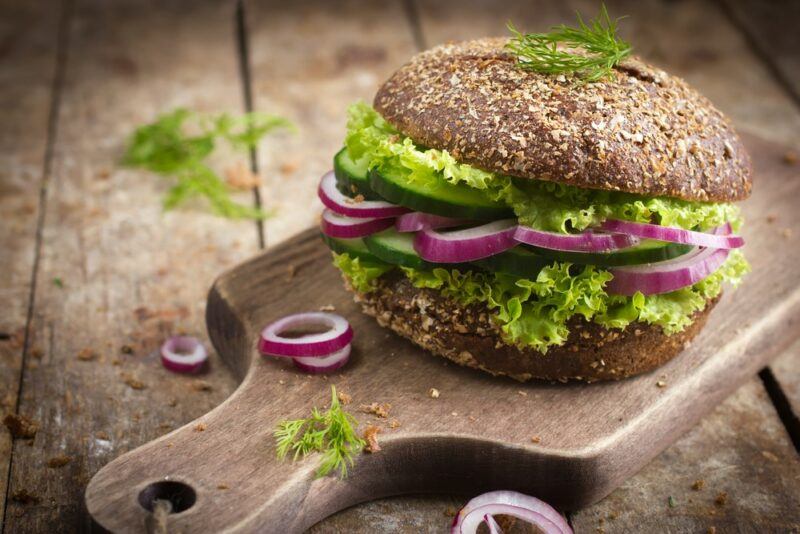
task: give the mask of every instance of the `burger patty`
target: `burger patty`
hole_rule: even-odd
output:
[[[727,202],[747,198],[751,188],[751,160],[726,116],[684,81],[632,56],[615,66],[609,79],[587,84],[571,76],[554,76],[519,69],[515,57],[503,48],[508,39],[490,38],[439,46],[418,55],[392,75],[376,94],[373,107],[392,125],[419,145],[449,151],[456,160],[485,170],[523,178],[547,180],[585,188],[620,191],[651,196],[668,196],[687,200]]]
[[[710,300],[703,311],[695,313],[692,324],[682,332],[667,336],[659,326],[642,323],[633,323],[623,330],[605,328],[576,315],[567,322],[570,333],[564,345],[551,347],[545,355],[532,348],[523,349],[505,343],[489,309],[480,304],[462,305],[433,289],[415,287],[402,273],[391,271],[378,279],[376,289],[368,293],[353,291],[364,312],[376,318],[379,324],[392,330],[432,353],[449,359],[464,366],[480,369],[494,375],[505,375],[520,381],[526,381],[533,378],[558,381],[577,380],[590,381],[620,379],[650,371],[676,356],[701,330],[718,299]]]

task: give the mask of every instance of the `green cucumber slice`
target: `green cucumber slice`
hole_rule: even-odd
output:
[[[381,260],[370,252],[361,238],[348,239],[340,238],[333,238],[321,233],[322,238],[330,249],[337,254],[341,254],[345,253],[354,258],[358,258],[375,262],[381,262]]]
[[[442,264],[431,263],[424,260],[417,254],[413,247],[414,233],[400,233],[391,228],[363,238],[364,243],[369,251],[380,260],[397,265],[414,268],[420,270],[430,270],[437,267],[447,267]]]
[[[337,188],[344,194],[351,197],[361,194],[365,199],[374,200],[378,200],[382,199],[371,189],[369,183],[368,170],[366,165],[359,165],[350,158],[346,146],[334,156],[333,165]]]
[[[689,252],[693,247],[689,245],[665,242],[654,240],[643,240],[640,244],[630,248],[611,253],[593,253],[558,251],[529,246],[524,247],[549,261],[554,260],[584,265],[595,265],[599,267],[611,267],[644,264],[668,260]]]
[[[545,258],[530,250],[522,246],[517,246],[502,253],[472,262],[472,263],[480,268],[493,272],[506,274],[521,278],[535,280],[541,269],[548,265],[552,264],[553,260]]]
[[[465,185],[454,185],[441,180],[432,185],[413,183],[406,179],[402,172],[395,169],[372,169],[369,173],[370,188],[387,201],[419,211],[447,217],[482,220],[493,220],[514,217],[513,211],[502,203],[489,200],[480,191]]]

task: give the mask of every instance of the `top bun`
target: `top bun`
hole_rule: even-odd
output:
[[[745,149],[725,116],[685,82],[632,56],[615,67],[608,79],[588,84],[573,76],[545,75],[517,68],[515,57],[505,50],[506,38],[489,38],[440,46],[417,55],[384,83],[375,97],[374,107],[389,123],[420,145],[449,151],[458,161],[489,171],[518,177],[552,181],[587,188],[621,191],[651,196],[665,196],[694,201],[735,201],[748,197],[751,187],[751,164]]]

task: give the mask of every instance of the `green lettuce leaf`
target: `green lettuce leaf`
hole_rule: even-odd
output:
[[[729,221],[737,231],[741,220],[739,208],[731,203],[694,202],[664,197],[648,197],[619,192],[586,189],[540,180],[518,179],[485,171],[456,161],[447,151],[419,147],[410,139],[401,135],[371,107],[364,103],[356,103],[349,108],[348,130],[345,141],[350,157],[358,164],[374,168],[390,168],[412,182],[424,184],[444,180],[452,184],[483,191],[489,199],[503,202],[513,208],[522,223],[537,229],[560,232],[579,231],[610,218],[622,219],[692,229],[708,230]]]
[[[633,322],[642,322],[659,326],[669,335],[682,331],[691,323],[693,314],[704,309],[708,300],[720,295],[723,281],[737,286],[750,268],[741,252],[735,249],[720,269],[693,286],[665,294],[646,296],[639,293],[629,297],[606,294],[604,287],[613,277],[610,272],[591,266],[578,266],[557,262],[543,269],[534,280],[522,279],[498,273],[437,268],[430,271],[399,267],[415,287],[434,289],[464,305],[481,303],[491,310],[506,342],[522,347],[531,347],[545,354],[549,347],[563,344],[569,335],[568,320],[576,314],[607,328],[623,329]],[[387,264],[374,264],[351,258],[345,254],[334,254],[334,262],[358,291],[368,292],[374,289],[375,279],[394,267]]]
[[[334,264],[346,277],[353,288],[362,293],[367,293],[373,290],[375,286],[375,281],[383,274],[394,268],[392,265],[380,262],[364,260],[360,258],[350,256],[346,254],[341,254],[333,253],[333,260]]]

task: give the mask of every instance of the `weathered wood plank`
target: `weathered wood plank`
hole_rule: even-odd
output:
[[[21,412],[32,415],[42,425],[32,445],[15,442],[10,490],[24,490],[38,499],[38,503],[10,503],[6,532],[67,531],[85,529],[88,519],[83,509],[83,490],[90,476],[110,459],[208,411],[231,393],[233,380],[214,355],[209,375],[201,377],[213,385],[206,392],[191,379],[169,373],[160,366],[156,350],[166,336],[183,331],[205,339],[204,312],[206,292],[216,274],[258,250],[253,222],[232,222],[219,219],[198,208],[162,213],[160,201],[167,185],[149,174],[117,168],[123,142],[134,127],[177,105],[205,111],[242,111],[232,4],[224,2],[107,2],[87,0],[77,2],[69,38],[71,43],[44,228],[38,291],[32,326],[41,359],[31,359],[25,371]],[[48,468],[49,458],[68,457],[71,461],[62,467]],[[81,350],[91,351],[92,361],[79,360]],[[63,281],[63,288],[50,283],[56,276]],[[250,201],[252,196],[244,192],[239,200]]]
[[[347,105],[359,99],[370,101],[379,84],[415,51],[400,1],[374,3],[313,1],[291,2],[269,1],[247,3],[251,48],[255,109],[288,115],[298,127],[299,133],[293,137],[269,142],[259,164],[266,181],[261,194],[266,206],[278,208],[278,215],[266,222],[267,242],[272,245],[313,224],[321,208],[315,194],[317,182],[322,173],[331,168],[333,156],[342,146]]]
[[[722,0],[721,4],[735,23],[747,36],[753,47],[764,62],[768,62],[774,70],[775,77],[793,97],[796,103],[800,102],[800,34],[797,30],[797,24],[800,19],[800,3],[793,1],[773,1],[767,2],[755,0]]]
[[[39,194],[44,178],[48,128],[56,68],[58,31],[61,11],[57,2],[32,3],[21,1],[5,2],[0,34],[0,105],[4,118],[0,124],[0,212],[3,216],[0,229],[0,299],[2,306],[0,317],[0,417],[15,413],[35,254]],[[5,510],[6,486],[11,457],[12,439],[5,426],[0,426],[0,530]]]

